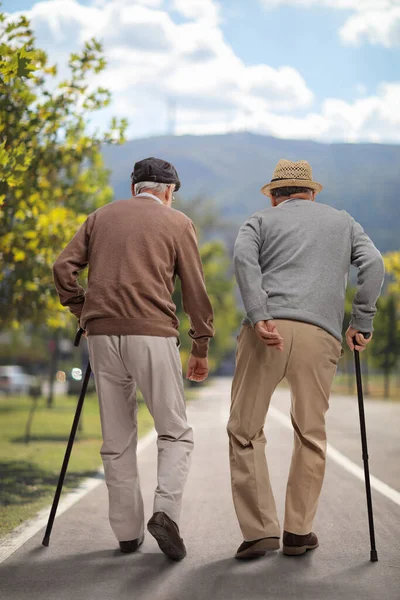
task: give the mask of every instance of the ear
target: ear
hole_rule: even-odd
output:
[[[131,185],[131,191],[133,197],[135,194],[135,187],[133,183]]]

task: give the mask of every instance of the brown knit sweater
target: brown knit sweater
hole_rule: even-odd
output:
[[[192,339],[192,354],[198,357],[206,357],[210,338],[214,335],[212,308],[206,290],[194,226],[191,220],[181,212],[159,203],[151,197],[135,197],[130,199],[113,202],[92,213],[57,259],[53,266],[54,281],[62,305],[68,307],[89,335],[123,335],[178,336],[179,321],[176,315],[176,307],[171,297],[177,274],[181,281],[183,307],[190,320],[189,335]],[[78,283],[78,273],[89,264],[88,288],[86,292]]]

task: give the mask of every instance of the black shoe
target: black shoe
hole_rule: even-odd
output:
[[[164,512],[156,512],[149,521],[147,526],[148,530],[156,540],[162,552],[167,555],[171,559],[177,561],[182,560],[187,554],[183,540],[180,536],[179,529],[175,522],[170,519]]]
[[[240,559],[252,559],[261,557],[265,555],[267,551],[278,550],[280,546],[279,537],[269,537],[247,542],[245,541],[241,544],[237,551],[235,558]]]
[[[126,553],[132,553],[136,551],[143,543],[144,539],[144,535],[143,534],[140,538],[128,541],[120,541],[119,544],[121,552]]]
[[[284,531],[283,538],[283,554],[291,556],[295,556],[305,554],[308,550],[312,550],[318,547],[319,543],[316,534],[312,532],[306,535],[299,535]]]

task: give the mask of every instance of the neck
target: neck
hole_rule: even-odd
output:
[[[297,193],[289,196],[276,198],[275,200],[276,204],[274,205],[278,205],[283,202],[290,199],[302,199],[311,201],[310,195],[306,193]]]
[[[143,193],[150,194],[156,197],[164,204],[165,204],[165,202],[163,198],[157,193],[154,192],[154,190],[146,190],[146,189],[139,192],[141,193],[136,195],[139,195]]]

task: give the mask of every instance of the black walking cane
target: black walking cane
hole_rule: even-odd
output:
[[[51,533],[56,514],[65,476],[67,469],[81,413],[87,388],[91,373],[91,366],[89,361],[86,371],[72,426],[64,458],[62,465],[58,482],[55,494],[42,544],[44,546],[49,546],[50,538]],[[80,340],[84,331],[83,329],[79,329],[76,335],[74,346],[79,346]]]
[[[367,439],[363,395],[359,350],[354,349],[355,369],[356,373],[358,400],[362,450],[362,455],[364,466],[365,485],[366,490],[370,539],[370,561],[374,562],[378,561],[378,557],[375,542],[375,538],[373,514],[372,503],[368,457]],[[364,338],[367,339],[370,337],[370,333],[363,333]],[[355,336],[353,339],[354,346],[357,342]]]

